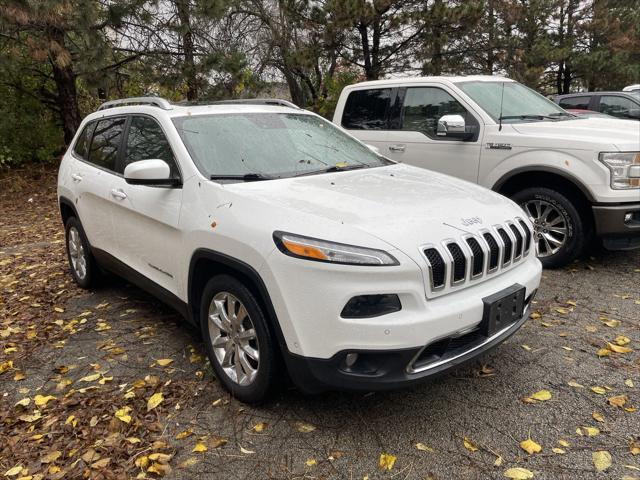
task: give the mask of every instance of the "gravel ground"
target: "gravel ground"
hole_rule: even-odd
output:
[[[71,286],[52,185],[34,191],[28,184],[21,193],[0,195],[3,218],[0,222],[0,330],[25,318],[31,323],[85,319],[69,333],[29,348],[11,337],[0,339],[4,352],[0,362],[13,359],[13,370],[22,372],[26,378],[17,381],[10,371],[0,375],[1,408],[9,412],[18,399],[49,391],[61,377],[54,367],[67,366],[75,382],[99,366],[112,377],[110,394],[117,404],[127,385],[152,374],[168,393],[148,431],[165,441],[172,457],[165,478],[286,479],[362,478],[435,479],[499,479],[508,468],[521,467],[533,472],[535,479],[640,479],[640,422],[636,408],[640,406],[640,252],[599,252],[562,270],[545,271],[532,316],[517,334],[476,364],[412,389],[374,394],[331,393],[308,397],[289,386],[269,404],[252,408],[231,399],[217,383],[205,360],[198,333],[183,323],[178,315],[138,289],[114,277],[90,293]],[[28,315],[18,307],[24,293],[11,281],[26,279],[29,266],[48,264],[47,278],[55,277],[32,295],[30,305],[56,288],[66,292],[41,301],[45,308],[33,308]],[[138,451],[117,460],[130,468],[128,475],[157,476],[134,467],[135,459],[149,452]],[[603,472],[595,471],[593,452],[608,451],[613,464]],[[36,469],[42,464],[36,448],[19,458]],[[529,454],[518,445],[529,437],[543,447],[539,453]],[[380,454],[390,454],[396,461],[389,470],[379,468]],[[545,401],[525,400],[539,390],[549,390],[551,398]],[[631,351],[619,354],[606,347],[616,339]],[[17,430],[2,432],[10,418],[5,415],[0,432],[5,439],[18,438]],[[0,475],[16,463],[6,456],[0,459]],[[44,478],[77,478],[61,462],[65,477],[45,473]],[[111,478],[106,470],[87,470],[92,478]],[[625,395],[623,406],[612,406],[607,399]],[[34,228],[35,219],[46,219],[47,227]],[[197,443],[208,448],[203,452],[192,452]],[[589,437],[587,427],[597,427],[598,433]],[[157,359],[172,359],[169,365],[158,365]],[[193,432],[183,438],[175,437],[186,430]],[[53,427],[43,424],[38,431]],[[68,417],[61,411],[60,422]]]

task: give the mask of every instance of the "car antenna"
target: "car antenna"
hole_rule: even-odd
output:
[[[501,101],[500,107],[499,124],[499,131],[503,130],[502,129],[502,123],[503,107],[504,93],[505,83],[503,80],[502,84]]]

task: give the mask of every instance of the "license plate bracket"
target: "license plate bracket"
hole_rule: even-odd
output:
[[[521,319],[524,313],[524,306],[526,289],[521,285],[515,284],[510,287],[483,298],[484,307],[483,312],[483,318],[480,324],[480,330],[485,336],[489,337],[512,324]]]

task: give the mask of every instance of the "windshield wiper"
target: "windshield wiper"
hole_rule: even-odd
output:
[[[540,120],[549,119],[553,119],[555,118],[547,115],[537,114],[525,114],[523,115],[513,115],[501,116],[499,120],[519,119],[523,120],[528,119],[535,119]]]
[[[321,169],[304,172],[294,175],[295,176],[303,176],[335,172],[343,171],[352,170],[369,167],[371,165],[365,164],[355,164],[357,165],[340,166],[336,165]]]
[[[212,180],[238,180],[246,182],[253,181],[271,180],[279,177],[267,176],[262,174],[254,173],[246,173],[248,174],[234,175],[221,175],[213,174],[208,177]]]
[[[548,116],[555,117],[559,117],[563,116],[570,117],[575,117],[577,116],[568,112],[554,112],[556,113],[552,113]]]

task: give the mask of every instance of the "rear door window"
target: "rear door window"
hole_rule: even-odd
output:
[[[89,156],[88,161],[97,166],[108,170],[115,171],[117,162],[118,154],[122,140],[126,117],[116,117],[114,118],[106,118],[97,122],[89,151]]]
[[[638,118],[638,113],[640,109],[640,105],[627,98],[620,96],[602,96],[600,100],[600,104],[599,108],[600,112],[617,117],[624,118]]]
[[[383,130],[387,129],[389,109],[392,91],[391,87],[384,89],[358,90],[349,93],[343,113],[342,126],[347,129],[356,130]]]
[[[589,106],[591,98],[590,96],[581,96],[577,97],[569,97],[560,99],[559,105],[565,109],[572,109],[589,110]]]

